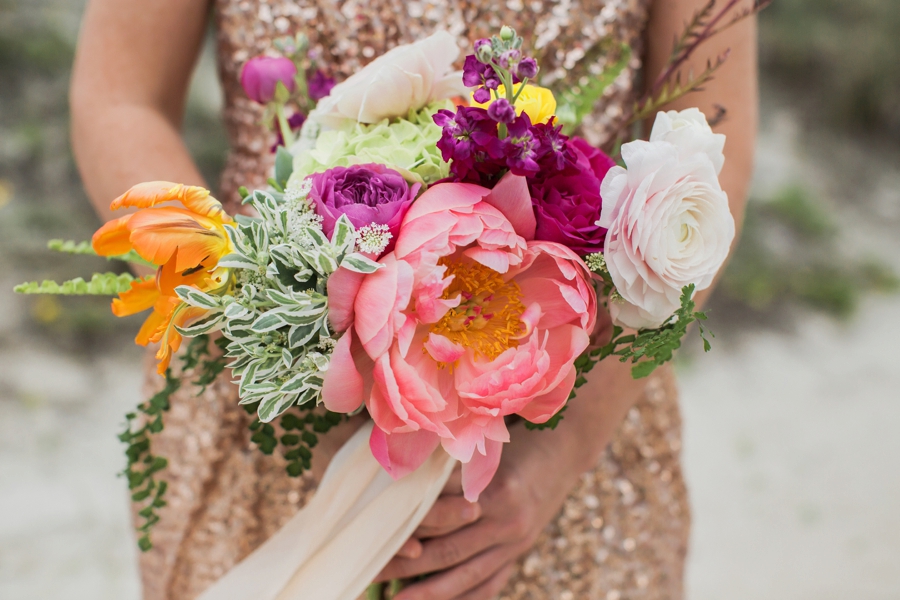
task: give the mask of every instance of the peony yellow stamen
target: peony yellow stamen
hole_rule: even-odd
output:
[[[504,281],[503,276],[495,270],[475,262],[451,262],[442,260],[441,264],[448,266],[446,275],[455,277],[442,296],[446,299],[460,297],[460,305],[452,309],[430,330],[472,350],[491,361],[507,349],[518,345],[517,337],[521,331],[521,316],[525,309],[521,299],[521,290],[514,281]]]

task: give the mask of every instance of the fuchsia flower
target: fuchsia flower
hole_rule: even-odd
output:
[[[284,84],[288,91],[293,92],[296,86],[294,78],[298,72],[293,60],[281,57],[275,57],[261,56],[250,59],[243,67],[241,73],[241,84],[247,96],[252,100],[261,104],[267,104],[274,99],[276,87],[279,82]]]
[[[601,183],[607,173],[616,163],[601,151],[590,146],[585,140],[576,137],[565,142],[575,161],[560,172],[533,182],[531,188],[538,225],[536,235],[538,239],[557,242],[570,248],[581,255],[603,251],[606,230],[596,224],[600,216],[602,205],[600,190]]]
[[[370,442],[374,456],[394,478],[415,470],[439,445],[463,463],[463,485],[467,499],[476,500],[498,468],[503,443],[510,439],[503,417],[516,413],[534,422],[545,422],[564,405],[575,381],[574,361],[587,346],[596,318],[596,300],[587,268],[574,252],[557,243],[533,241],[536,226],[525,179],[507,174],[492,191],[474,184],[445,183],[432,186],[413,204],[402,223],[395,250],[380,259],[384,267],[371,275],[342,274],[340,270],[329,281],[329,298],[355,297],[354,305],[331,306],[330,317],[337,331],[343,331],[325,378],[322,397],[329,410],[348,413],[364,402],[376,424]]]

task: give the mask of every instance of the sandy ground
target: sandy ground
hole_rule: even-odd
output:
[[[682,368],[685,427],[685,464],[691,490],[695,522],[688,576],[690,600],[832,600],[883,600],[900,598],[900,483],[895,462],[900,453],[900,370],[896,366],[896,340],[900,338],[900,297],[868,297],[855,319],[841,324],[815,314],[798,314],[790,330],[721,331],[713,353]],[[125,413],[138,402],[140,351],[123,340],[96,355],[78,356],[62,352],[25,325],[30,303],[2,292],[0,296],[0,600],[126,600],[138,598],[134,545],[130,530],[125,482],[114,474],[124,466],[123,449],[115,437]],[[866,199],[865,211],[841,203],[843,234],[855,251],[876,253],[900,269],[900,171],[883,167],[860,196]],[[758,190],[772,189],[794,178],[815,182],[843,177],[835,162],[800,152],[790,116],[774,111],[761,138]],[[14,282],[0,269],[0,289],[8,290]]]

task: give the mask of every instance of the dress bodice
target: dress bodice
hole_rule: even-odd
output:
[[[232,149],[222,184],[222,199],[234,202],[237,186],[246,185],[249,189],[264,184],[271,161],[272,134],[260,124],[263,109],[246,98],[239,84],[241,67],[251,57],[273,52],[273,40],[302,31],[310,38],[310,50],[318,56],[324,68],[340,81],[371,60],[399,44],[415,41],[441,28],[458,37],[463,56],[471,51],[474,40],[495,34],[504,23],[513,27],[525,38],[525,46],[541,65],[540,84],[553,88],[563,83],[574,86],[586,75],[601,70],[611,50],[627,44],[634,50],[630,64],[601,99],[594,113],[585,120],[582,133],[594,144],[603,144],[622,126],[623,108],[631,98],[641,64],[642,35],[647,21],[649,0],[421,0],[216,0],[219,68],[225,95],[225,120]]]

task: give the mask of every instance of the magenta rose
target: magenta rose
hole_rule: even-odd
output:
[[[531,189],[537,224],[535,239],[556,242],[566,246],[581,255],[602,251],[606,230],[594,224],[599,219],[602,202],[600,192],[600,185],[608,170],[616,164],[612,159],[580,138],[574,137],[566,142],[576,157],[576,163],[559,174],[532,182]]]
[[[418,183],[410,187],[400,173],[381,164],[364,164],[345,167],[335,167],[323,172],[311,175],[312,186],[308,197],[317,213],[323,217],[323,230],[330,238],[339,215],[345,214],[356,229],[373,224],[386,225],[393,236],[385,251],[390,251],[393,247],[401,222],[420,187]]]
[[[290,92],[294,91],[296,84],[294,79],[297,73],[297,69],[293,61],[286,58],[261,56],[250,59],[243,67],[241,74],[241,84],[247,96],[252,100],[261,104],[267,104],[274,99],[276,87],[279,82],[283,83]]]

